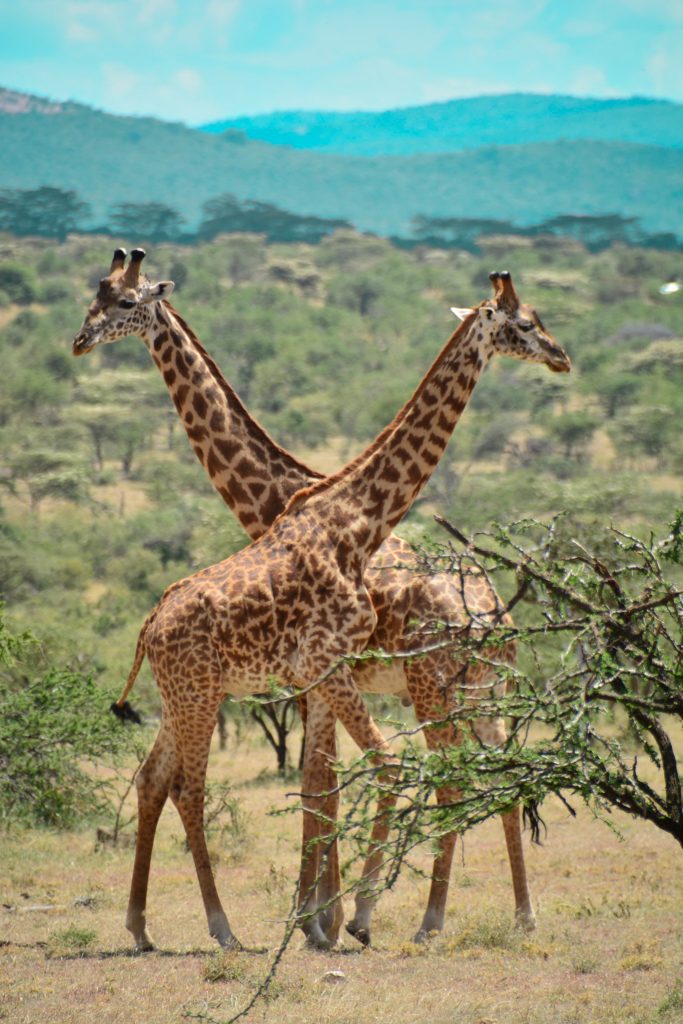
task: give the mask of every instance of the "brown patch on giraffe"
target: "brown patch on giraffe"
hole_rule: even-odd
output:
[[[197,442],[205,439],[209,437],[207,429],[204,424],[197,424],[195,425],[186,427],[186,432],[190,441]]]
[[[223,412],[218,409],[214,409],[211,415],[208,426],[210,431],[214,433],[220,433],[225,430],[225,417]]]
[[[236,464],[233,468],[234,472],[242,478],[256,475],[257,467],[252,461],[245,456],[243,456]]]
[[[283,510],[283,501],[280,493],[273,483],[271,485],[267,497],[262,506],[262,513],[265,523],[270,525]]]
[[[391,483],[398,483],[400,479],[400,473],[398,469],[387,461],[383,466],[379,475],[380,479],[384,480]]]
[[[265,490],[267,485],[264,483],[250,481],[247,485],[250,492],[255,499],[259,499]]]
[[[207,408],[207,403],[203,396],[198,391],[193,396],[192,403],[197,415],[202,419],[206,418]]]
[[[412,463],[407,468],[406,479],[409,484],[413,484],[420,480],[422,476],[421,468],[416,463]]]
[[[239,504],[249,504],[249,497],[244,487],[237,480],[233,480],[232,485],[232,493],[236,503]]]
[[[184,405],[190,390],[189,385],[185,384],[178,385],[178,387],[173,397],[177,408],[181,409]]]
[[[266,453],[264,447],[254,440],[250,439],[248,442],[248,446],[252,454],[256,459],[259,464],[263,464],[266,460]]]
[[[214,446],[229,465],[238,453],[242,452],[242,447],[238,441],[234,441],[227,438],[214,438]]]
[[[439,414],[438,423],[438,428],[446,433],[450,433],[450,422],[442,409]]]
[[[224,472],[228,468],[217,455],[213,447],[210,447],[207,454],[206,463],[207,471],[212,478]]]

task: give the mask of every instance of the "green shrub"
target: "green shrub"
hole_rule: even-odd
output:
[[[86,766],[115,758],[129,744],[129,732],[114,721],[108,710],[110,700],[91,678],[69,670],[50,667],[42,671],[36,668],[37,646],[29,634],[13,635],[0,617],[0,663],[5,669],[0,676],[0,700],[3,710],[0,720],[0,827],[21,824],[68,828],[107,806],[107,788]]]

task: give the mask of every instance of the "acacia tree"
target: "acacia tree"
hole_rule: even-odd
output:
[[[60,452],[50,450],[42,446],[33,446],[29,445],[11,453],[6,460],[5,473],[1,480],[0,484],[16,496],[26,497],[31,511],[38,512],[41,503],[48,498],[64,499],[77,502],[87,501],[89,494],[89,488],[85,465],[78,453]]]
[[[515,683],[506,697],[487,696],[473,708],[455,691],[451,717],[463,734],[462,745],[424,754],[408,743],[398,778],[370,784],[378,770],[361,760],[341,782],[342,788],[362,777],[365,783],[339,830],[364,846],[378,787],[393,786],[397,800],[386,850],[384,884],[390,886],[413,847],[455,829],[460,832],[519,803],[533,810],[552,792],[570,808],[573,797],[581,798],[597,816],[607,819],[615,808],[648,822],[683,844],[683,802],[676,746],[683,718],[683,513],[678,513],[664,539],[644,539],[614,528],[594,536],[590,548],[570,535],[559,518],[546,526],[530,520],[468,540],[444,520],[439,520],[456,541],[424,552],[419,572],[486,573],[502,592],[513,584],[513,596],[501,605],[494,621],[479,621],[475,610],[451,637],[435,636],[435,645],[452,646],[457,662],[484,663]],[[513,723],[508,741],[498,749],[478,741],[472,722],[476,717],[508,715]],[[456,804],[436,806],[432,799],[437,786],[456,784],[462,795]],[[519,648],[518,668],[497,660],[495,650],[513,640]],[[506,624],[503,616],[514,608],[516,626]]]
[[[185,219],[178,211],[164,204],[156,202],[147,202],[143,203],[122,203],[112,206],[109,210],[109,223],[113,234],[147,240],[151,242],[178,240],[182,238]]]
[[[49,186],[43,186],[36,189],[23,190],[19,189],[0,189],[0,230],[9,231],[16,235],[34,235],[54,237],[61,241],[65,240],[69,232],[76,231],[90,215],[90,206],[82,201],[75,191],[61,189]]]

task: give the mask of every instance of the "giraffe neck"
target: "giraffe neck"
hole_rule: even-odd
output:
[[[161,373],[196,456],[204,467],[215,489],[234,512],[251,539],[259,537],[280,513],[294,493],[319,479],[321,475],[298,461],[288,452],[276,444],[259,423],[250,416],[239,398],[189,327],[168,302],[158,302],[149,307],[149,314],[139,333]]]
[[[290,510],[304,504],[320,520],[338,525],[340,536],[348,539],[359,565],[366,563],[409,509],[434,470],[466,405],[481,373],[493,353],[493,340],[496,324],[487,317],[487,309],[477,310],[463,322],[451,337],[412,397],[364,453],[334,476],[313,484],[290,503]]]

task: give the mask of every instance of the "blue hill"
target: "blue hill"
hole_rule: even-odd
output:
[[[202,126],[202,130],[215,134],[229,129],[242,131],[250,138],[274,144],[341,154],[363,156],[441,153],[482,147],[568,140],[599,140],[683,148],[683,105],[661,100],[640,98],[616,99],[580,98],[556,95],[511,94],[458,100],[379,112],[334,113],[315,111],[288,111],[259,116],[234,118]]]

